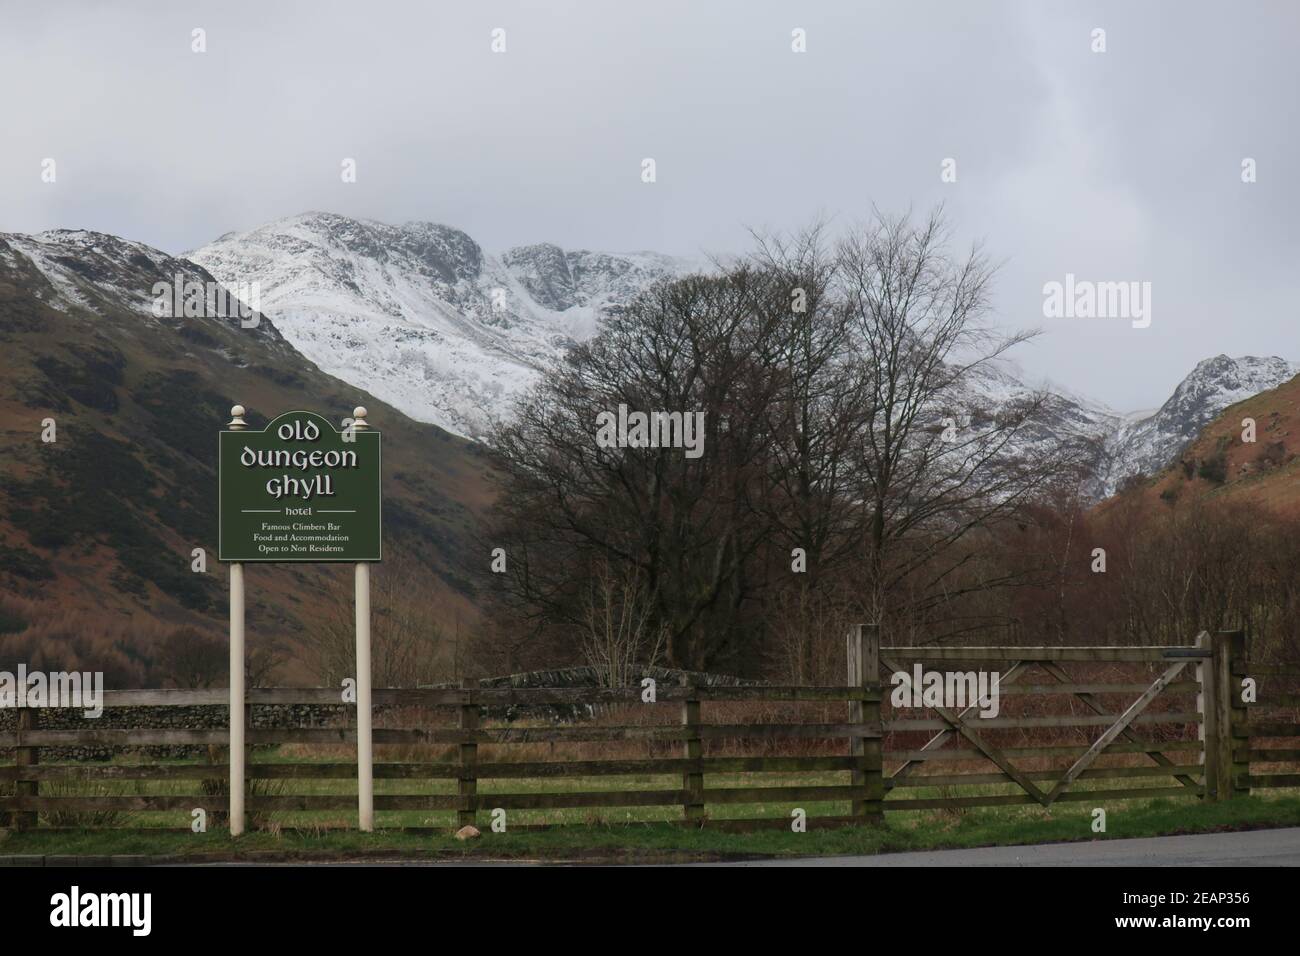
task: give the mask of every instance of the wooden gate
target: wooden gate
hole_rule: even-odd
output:
[[[1215,646],[1228,647],[1232,636],[1203,634],[1192,645],[1151,647],[886,647],[878,649],[883,705],[885,811],[1027,804],[1049,807],[1058,802],[1169,796],[1219,798],[1231,791],[1231,746],[1218,746],[1219,740],[1230,739],[1231,717],[1216,686]],[[952,700],[915,707],[909,704],[918,664],[928,684],[940,673],[946,686],[971,686],[970,674],[999,674],[996,700]],[[874,628],[863,627],[865,644],[875,641]],[[949,681],[949,674],[966,674],[967,681]]]

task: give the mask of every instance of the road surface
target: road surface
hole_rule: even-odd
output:
[[[841,866],[898,867],[953,866],[1086,866],[1093,867],[1128,866],[1300,866],[1300,828],[1266,830],[1133,839],[1100,840],[1092,842],[899,853],[863,856],[747,861],[737,864],[707,864],[712,865],[837,867]]]

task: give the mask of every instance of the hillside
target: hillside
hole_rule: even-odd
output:
[[[1112,462],[1107,486],[1112,493],[1125,478],[1135,475],[1153,475],[1163,469],[1224,410],[1235,404],[1285,383],[1300,372],[1300,365],[1275,356],[1267,357],[1246,356],[1234,358],[1222,354],[1201,361],[1157,411],[1146,417],[1124,423],[1108,440]]]
[[[97,233],[61,230],[33,236],[0,235],[0,590],[22,603],[0,619],[0,636],[44,633],[44,654],[79,658],[109,656],[148,665],[153,642],[164,629],[188,624],[221,635],[227,611],[225,568],[216,562],[216,440],[234,402],[245,404],[253,428],[286,409],[308,408],[338,420],[361,403],[384,436],[385,552],[404,556],[429,604],[468,616],[474,513],[486,504],[485,460],[479,448],[432,425],[417,423],[369,393],[324,373],[289,344],[266,315],[253,329],[227,318],[159,318],[151,310],[153,285],[179,276],[206,282],[213,278],[198,266],[139,244]],[[350,568],[300,565],[249,569],[249,648],[276,641],[289,650],[285,678],[306,679],[313,633],[350,592]],[[79,630],[58,622],[93,622],[96,635],[127,635],[112,652]],[[207,549],[207,573],[191,572],[191,550]],[[54,419],[57,441],[42,442],[42,421]]]
[[[1183,506],[1210,500],[1247,501],[1265,506],[1280,514],[1300,515],[1300,375],[1282,384],[1231,405],[1211,421],[1171,464],[1153,477],[1132,483],[1118,497],[1129,501],[1136,495],[1152,505]],[[1243,419],[1255,420],[1255,442],[1243,442]]]

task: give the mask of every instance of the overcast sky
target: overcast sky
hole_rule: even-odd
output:
[[[1300,250],[1300,4],[1289,2],[925,2],[653,0],[649,2],[274,2],[49,3],[0,0],[0,232],[86,227],[140,240],[175,253],[285,215],[316,209],[394,222],[423,218],[463,228],[490,252],[537,241],[608,251],[652,250],[688,255],[743,251],[748,227],[795,228],[822,212],[846,228],[876,205],[893,212],[945,202],[960,240],[980,238],[1005,265],[997,283],[998,322],[1045,331],[1018,355],[1023,370],[1128,410],[1157,405],[1198,360],[1219,353],[1300,356],[1296,279]],[[1151,282],[1151,325],[1141,330],[1125,319],[1044,318],[1043,285],[1069,273],[1088,280]],[[344,157],[357,160],[357,182],[340,181]],[[956,159],[957,182],[941,183],[941,162]],[[207,53],[191,52],[193,28],[205,29]],[[1241,182],[1245,157],[1257,161],[1257,183]],[[655,159],[657,182],[641,182],[641,161]],[[45,158],[56,159],[56,183],[40,180]],[[795,28],[805,29],[807,53],[791,52]],[[506,53],[492,53],[492,32],[505,29]],[[1093,53],[1093,29],[1104,28],[1106,52]]]

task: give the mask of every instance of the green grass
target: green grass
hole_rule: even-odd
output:
[[[1107,833],[1092,833],[1092,803],[1058,804],[1048,811],[1035,805],[948,811],[888,812],[884,826],[812,827],[804,834],[785,828],[738,833],[674,826],[661,818],[673,808],[635,808],[602,811],[599,818],[586,809],[567,811],[512,811],[508,820],[520,824],[541,813],[560,827],[491,833],[486,812],[478,814],[482,837],[461,843],[451,835],[452,813],[396,812],[376,814],[379,826],[445,826],[447,831],[430,835],[398,832],[310,831],[311,823],[354,824],[354,814],[273,814],[282,832],[251,832],[233,840],[222,830],[202,834],[142,831],[138,826],[183,825],[188,814],[131,814],[129,822],[137,829],[52,832],[43,830],[0,833],[0,856],[23,855],[95,856],[112,854],[161,855],[200,858],[337,858],[349,856],[467,856],[475,858],[654,860],[861,854],[964,847],[1097,840],[1300,825],[1300,797],[1289,791],[1275,791],[1217,804],[1167,798],[1106,801]],[[761,804],[710,810],[754,817],[789,817],[788,804]],[[383,781],[389,792],[429,792],[429,781]],[[511,781],[511,790],[556,788],[560,781]],[[835,804],[808,804],[809,818],[847,810]],[[304,783],[326,784],[332,793],[351,782],[294,780],[294,791],[303,792]],[[656,778],[625,778],[621,784],[638,789]],[[564,781],[575,790],[591,786],[592,781]],[[147,792],[158,792],[159,784],[150,783]],[[657,813],[660,820],[642,818]]]

